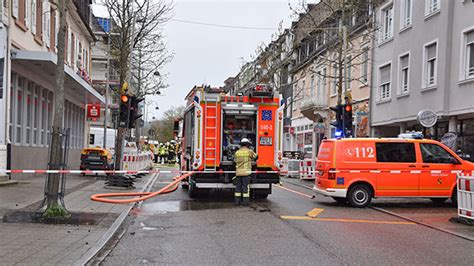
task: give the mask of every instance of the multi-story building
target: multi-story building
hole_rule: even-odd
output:
[[[3,1],[4,7],[2,14],[7,29],[8,41],[6,45],[11,56],[6,62],[8,69],[5,74],[5,113],[0,115],[6,117],[5,141],[11,144],[10,160],[12,169],[46,169],[48,160],[48,149],[50,142],[50,131],[52,123],[55,105],[55,93],[57,38],[59,19],[55,1],[39,0],[14,0]],[[63,128],[70,128],[70,149],[68,167],[75,168],[79,166],[80,156],[80,151],[86,144],[88,125],[86,118],[86,104],[103,102],[103,98],[91,85],[91,43],[96,39],[89,25],[91,0],[74,0],[69,2],[66,18],[67,24],[65,59],[65,106]]]
[[[373,86],[371,98],[371,123],[374,136],[394,136],[407,130],[425,131],[425,136],[439,139],[447,132],[457,133],[460,147],[466,152],[474,156],[474,106],[472,102],[474,95],[474,7],[474,1],[461,0],[457,1],[421,0],[391,0],[384,2],[376,8],[376,24],[380,25],[373,53]],[[423,110],[432,110],[438,119],[436,125],[430,128],[422,128],[417,119],[417,114]]]
[[[353,105],[353,111],[355,115],[354,136],[363,137],[368,136],[369,76],[371,37],[370,9],[369,1],[362,1],[355,5],[340,6],[341,2],[333,1],[324,1],[314,5],[309,5],[307,10],[293,26],[295,34],[295,53],[296,61],[292,70],[293,76],[293,107],[292,126],[294,149],[307,153],[307,157],[314,157],[317,153],[320,141],[326,137],[334,137],[335,129],[332,125],[335,118],[334,112],[330,111],[329,107],[337,105],[339,96],[343,104],[347,101]],[[346,34],[348,40],[343,41]],[[339,86],[343,87],[339,94]]]
[[[108,103],[108,119],[107,128],[116,128],[115,124],[116,118],[114,110],[117,110],[119,106],[118,92],[119,78],[117,71],[112,67],[113,59],[110,58],[110,44],[109,40],[111,33],[111,24],[110,19],[106,18],[94,17],[90,24],[97,39],[97,41],[92,44],[91,51],[91,78],[93,87],[105,98],[107,85],[108,83],[108,96],[109,94]],[[101,111],[100,119],[96,121],[91,121],[91,126],[96,127],[104,127],[105,111],[106,111],[104,107]]]

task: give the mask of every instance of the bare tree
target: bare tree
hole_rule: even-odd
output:
[[[175,119],[181,119],[183,115],[185,107],[183,106],[176,107],[171,107],[169,110],[165,111],[162,118],[156,121],[151,124],[151,128],[156,132],[157,139],[161,142],[165,142],[169,141],[173,139],[173,127]]]
[[[115,60],[114,68],[116,69],[119,76],[119,93],[123,93],[128,87],[123,84],[133,84],[142,86],[142,81],[144,80],[141,76],[142,71],[141,67],[146,65],[150,69],[155,66],[160,67],[170,59],[165,52],[164,46],[161,41],[160,26],[164,23],[169,20],[173,6],[165,0],[105,0],[105,4],[109,12],[111,19],[114,24],[114,31],[118,34],[113,35],[111,39],[112,49],[111,53]],[[139,96],[144,96],[143,91],[150,92],[150,88],[160,89],[165,83],[156,75],[147,76],[153,71],[144,72],[144,76],[148,78],[143,90],[139,87],[135,85],[135,90],[127,93]],[[123,141],[129,129],[123,127],[119,127],[115,146],[116,156],[115,164],[116,169],[120,169],[121,165]],[[148,55],[137,60],[135,56],[132,56],[133,52],[140,44],[145,45],[151,45],[146,49],[150,48]],[[156,50],[152,50],[151,43],[155,44],[154,49],[157,43],[163,45]],[[133,82],[137,79],[136,73],[138,73],[140,82]],[[139,61],[138,72],[135,68]],[[161,80],[156,84],[157,79]]]
[[[315,74],[334,82],[337,84],[338,105],[342,103],[343,94],[350,102],[351,98],[347,91],[352,81],[366,82],[365,75],[353,76],[353,69],[368,63],[368,57],[365,57],[368,51],[360,42],[370,43],[374,35],[374,31],[378,28],[373,23],[371,15],[374,6],[380,0],[322,0],[317,4],[301,5],[295,8],[291,7],[294,12],[301,12],[299,24],[296,29],[300,31],[298,35],[303,38],[296,40],[295,51],[297,55],[297,61],[302,71],[299,76],[306,76],[306,74]],[[317,71],[313,68],[304,68],[306,65],[315,63],[324,66],[328,69],[337,70],[330,73]],[[299,88],[296,94],[303,94],[299,90],[304,90],[304,88]],[[298,83],[297,78],[292,82]]]
[[[64,69],[65,53],[66,17],[67,7],[70,1],[68,0],[57,0],[57,8],[59,15],[59,30],[57,36],[57,51],[56,74],[56,82],[55,104],[53,122],[51,145],[51,150],[49,168],[52,170],[60,170],[62,166],[64,150],[62,142],[64,110],[64,82],[65,74]],[[47,188],[46,207],[43,213],[43,217],[51,218],[54,217],[68,217],[69,215],[66,209],[60,202],[59,196],[60,184],[60,173],[50,174],[47,180]]]

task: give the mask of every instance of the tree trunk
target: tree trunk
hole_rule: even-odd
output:
[[[54,113],[51,144],[50,169],[55,170],[60,169],[63,162],[63,156],[62,139],[60,134],[62,130],[64,114],[64,80],[65,74],[64,69],[65,53],[64,55],[65,45],[66,23],[66,8],[70,0],[58,0],[57,5],[59,16],[59,28],[57,36],[57,55],[56,78],[55,109]],[[51,174],[47,186],[47,207],[45,213],[49,211],[49,216],[63,217],[68,214],[65,209],[59,203],[59,192],[60,174]]]

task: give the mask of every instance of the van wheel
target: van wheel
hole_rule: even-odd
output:
[[[444,202],[449,198],[430,198],[431,201],[437,204],[439,204]]]
[[[350,189],[348,194],[347,199],[349,203],[352,207],[362,208],[368,206],[372,200],[373,194],[370,188],[366,185],[359,184],[354,186]]]
[[[456,208],[458,207],[457,196],[457,188],[458,187],[454,188],[451,198],[451,206]]]
[[[345,204],[347,203],[347,199],[346,198],[336,197],[332,197],[337,203],[341,204]]]

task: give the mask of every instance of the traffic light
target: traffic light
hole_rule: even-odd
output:
[[[340,137],[342,136],[343,128],[343,116],[342,118],[343,112],[343,105],[338,105],[334,107],[330,107],[331,110],[335,112],[335,115],[336,121],[330,124],[335,127],[336,127],[336,137]]]
[[[137,98],[136,96],[132,96],[131,98],[130,96],[130,103],[129,122],[128,127],[131,128],[135,128],[137,119],[138,119],[143,116],[140,112],[139,103],[145,99],[143,98]]]
[[[123,127],[121,128],[127,127],[128,123],[129,115],[130,97],[128,95],[124,94],[123,93],[120,97],[120,106],[119,123],[119,127]]]
[[[344,125],[344,136],[346,137],[350,137],[353,135],[352,128],[353,121],[352,110],[352,106],[350,103],[346,103],[344,107],[344,115],[343,113],[344,119],[343,117]]]

